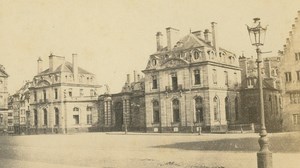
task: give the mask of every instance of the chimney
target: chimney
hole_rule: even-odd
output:
[[[212,28],[212,34],[213,46],[215,50],[217,57],[219,54],[219,47],[217,39],[218,40],[217,25],[217,23],[216,22],[212,22],[211,24]]]
[[[159,51],[163,48],[162,43],[162,38],[163,34],[161,32],[157,32],[156,36],[157,50],[158,51]]]
[[[76,53],[74,53],[72,54],[72,58],[73,72],[73,76],[75,83],[77,81],[78,77],[78,57]]]
[[[130,84],[130,74],[127,74],[127,82],[125,83]]]
[[[37,61],[37,74],[41,73],[43,69],[42,65],[43,61],[40,56]]]
[[[209,38],[209,30],[207,29],[205,29],[204,34],[204,38],[205,42],[210,43],[211,42]]]
[[[166,28],[167,40],[167,45],[168,51],[171,51],[172,50],[174,45],[176,44],[179,39],[179,30],[171,27],[167,27],[169,28]]]
[[[53,55],[52,52],[49,57],[49,71],[52,72],[55,70],[56,70],[57,67],[64,63],[65,59],[65,57]]]

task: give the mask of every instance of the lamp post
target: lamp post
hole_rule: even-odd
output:
[[[253,46],[256,46],[257,59],[257,63],[259,88],[260,111],[261,126],[260,135],[259,133],[260,137],[258,141],[260,146],[260,150],[257,153],[257,162],[258,168],[272,168],[272,154],[269,150],[268,145],[269,147],[267,133],[265,125],[264,109],[263,90],[262,80],[261,73],[261,67],[262,57],[261,55],[262,53],[259,47],[264,45],[265,35],[267,28],[268,27],[262,27],[260,22],[260,18],[255,18],[252,20],[254,20],[253,24],[250,28],[247,24],[247,27],[251,42]]]

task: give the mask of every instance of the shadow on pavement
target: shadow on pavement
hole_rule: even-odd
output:
[[[194,142],[188,142],[176,143],[167,145],[153,146],[155,148],[169,148],[185,150],[191,150],[214,151],[224,151],[247,152],[255,152],[259,151],[258,138],[242,138],[238,139],[234,138],[236,139],[228,139],[212,140],[204,141],[202,140]],[[274,153],[296,153],[300,152],[300,138],[299,136],[295,136],[289,135],[290,136],[280,137],[270,137],[270,145],[269,149]]]

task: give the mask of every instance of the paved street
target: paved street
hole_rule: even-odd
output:
[[[199,136],[196,134],[145,134],[129,133],[127,136],[122,133],[85,133],[86,134],[62,135],[44,135],[22,136],[0,136],[0,159],[1,167],[5,168],[34,167],[56,167],[64,168],[91,167],[172,167],[214,168],[243,168],[256,167],[256,152],[258,148],[257,142],[258,134],[206,134]],[[300,164],[300,133],[281,133],[279,134],[270,134],[270,138],[271,144],[270,148],[273,152],[273,158],[274,168],[280,168],[285,167],[294,168],[298,168]]]

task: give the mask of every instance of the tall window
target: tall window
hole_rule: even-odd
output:
[[[213,102],[214,116],[214,120],[216,121],[220,121],[220,115],[219,106],[219,102],[218,97],[214,97]]]
[[[234,84],[237,85],[238,85],[238,77],[236,72],[234,72]]]
[[[153,100],[153,123],[159,123],[160,121],[160,116],[159,103],[156,99],[154,102]]]
[[[34,91],[34,101],[37,101],[37,93],[38,92]]]
[[[55,125],[58,126],[59,124],[59,109],[57,108],[55,108]]]
[[[296,53],[295,54],[295,60],[298,61],[300,60],[300,52]]]
[[[43,110],[44,114],[43,117],[44,115],[44,124],[45,126],[49,124],[48,123],[47,117],[48,119],[47,114],[47,110],[45,109]]]
[[[55,94],[54,96],[56,100],[57,98],[58,100],[58,89],[56,87],[54,90]]]
[[[87,124],[92,124],[92,114],[87,114]]]
[[[196,116],[196,121],[198,122],[202,122],[204,121],[203,108],[203,99],[201,97],[197,97],[195,100],[195,104]]]
[[[226,120],[229,121],[230,119],[230,102],[228,97],[226,97],[225,100],[225,108]]]
[[[224,71],[225,83],[226,86],[228,86],[228,72],[226,71]]]
[[[195,85],[199,85],[201,83],[200,78],[200,71],[198,70],[194,70],[194,75]]]
[[[213,84],[217,84],[217,73],[216,69],[213,69],[212,77],[213,81]]]
[[[275,97],[275,113],[278,114],[278,100],[276,94]]]
[[[273,107],[272,96],[270,94],[269,96],[270,110],[272,114],[273,112]]]
[[[43,98],[45,102],[47,98],[46,91],[46,90],[43,90]]]
[[[79,124],[79,115],[73,115],[73,124]]]
[[[180,122],[180,115],[179,104],[179,100],[175,99],[172,101],[173,113],[173,122]]]
[[[238,120],[239,116],[238,105],[238,99],[236,96],[235,101],[235,118],[236,116],[235,120]]]
[[[152,89],[157,89],[157,76],[153,75],[155,76],[152,76]]]
[[[174,90],[178,90],[178,86],[177,75],[178,74],[174,73],[170,76],[172,76],[172,89]]]
[[[38,124],[38,113],[36,109],[34,109],[34,126],[37,126]]]
[[[293,124],[296,125],[300,125],[300,115],[298,114],[293,114]]]
[[[297,73],[297,80],[300,81],[300,71],[295,72]]]
[[[286,82],[290,82],[292,80],[291,73],[292,72],[285,72],[285,76]]]

